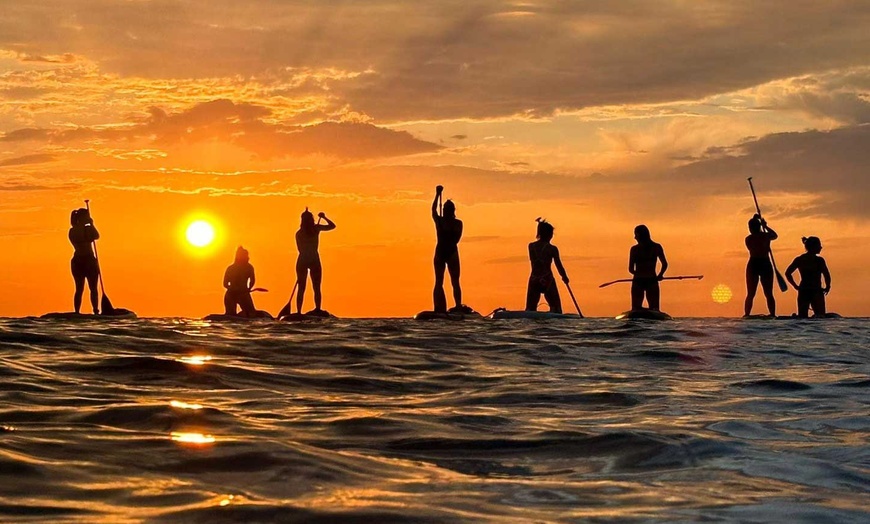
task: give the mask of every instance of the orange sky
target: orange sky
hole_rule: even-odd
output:
[[[534,238],[535,218],[542,215],[556,226],[556,239],[584,314],[608,317],[628,307],[627,286],[598,289],[598,283],[625,277],[633,226],[645,222],[668,253],[672,275],[704,273],[705,280],[663,284],[663,309],[674,315],[735,316],[742,314],[745,223],[754,210],[746,179],[753,175],[766,216],[781,238],[773,245],[781,270],[802,251],[800,236],[819,235],[834,281],[828,309],[849,315],[870,315],[870,283],[863,273],[870,250],[868,199],[870,192],[870,6],[859,1],[824,4],[709,2],[521,2],[427,3],[424,7],[388,1],[374,5],[320,2],[137,1],[66,0],[29,2],[3,8],[0,28],[0,235],[10,256],[1,279],[0,316],[20,316],[72,309],[71,248],[66,238],[70,210],[91,198],[107,291],[115,304],[148,316],[199,316],[222,310],[221,277],[239,243],[250,250],[260,285],[272,291],[254,296],[257,306],[275,313],[287,299],[294,281],[295,234],[303,208],[326,212],[339,226],[321,237],[325,308],[341,316],[406,316],[431,307],[433,228],[428,212],[435,184],[444,184],[466,226],[461,251],[465,302],[483,313],[499,306],[522,308],[528,271],[526,244]],[[183,228],[196,217],[211,220],[219,230],[215,246],[198,252],[184,242]],[[727,304],[714,304],[709,293],[716,284],[730,285],[736,298]],[[794,312],[795,293],[777,294],[781,313]]]

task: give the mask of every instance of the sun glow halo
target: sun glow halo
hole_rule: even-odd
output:
[[[204,220],[196,220],[187,227],[185,235],[188,242],[193,246],[201,248],[209,245],[214,241],[215,235],[214,227],[208,222]]]
[[[732,291],[729,286],[723,284],[719,284],[714,287],[711,293],[712,300],[719,304],[723,304],[728,303],[732,299],[733,295]]]

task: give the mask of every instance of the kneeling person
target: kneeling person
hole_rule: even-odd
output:
[[[238,315],[246,317],[255,317],[257,313],[252,300],[251,293],[255,283],[254,267],[250,264],[248,251],[239,246],[236,252],[234,263],[227,267],[223,280],[223,285],[226,289],[224,301],[226,315]],[[241,309],[241,313],[237,312],[237,307]]]

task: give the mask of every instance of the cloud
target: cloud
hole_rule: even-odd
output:
[[[409,132],[393,130],[361,122],[324,122],[312,125],[298,126],[267,122],[264,118],[272,116],[268,108],[248,103],[236,103],[225,98],[199,104],[180,112],[170,113],[158,107],[150,107],[148,116],[142,122],[112,126],[80,126],[69,128],[22,128],[5,133],[0,140],[6,142],[41,141],[51,144],[97,141],[119,144],[135,140],[145,140],[164,147],[171,147],[211,140],[217,140],[241,146],[263,158],[278,158],[293,155],[322,155],[344,159],[363,159],[402,156],[439,150],[442,146],[415,138]]]
[[[55,155],[49,154],[31,154],[0,161],[0,168],[4,167],[43,163],[54,161],[56,159]]]

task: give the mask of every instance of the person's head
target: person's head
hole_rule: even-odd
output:
[[[301,219],[300,228],[304,230],[312,230],[315,225],[314,215],[309,211],[307,206],[305,210],[301,215]]]
[[[235,256],[235,263],[245,263],[249,262],[249,252],[241,246],[239,246],[236,251]]]
[[[819,238],[814,236],[809,237],[803,237],[802,239],[805,249],[807,253],[815,254],[819,254],[822,250],[822,246],[821,242]]]
[[[754,215],[753,218],[748,221],[748,226],[750,233],[755,234],[760,233],[762,229],[762,225],[760,219],[758,215]]]
[[[554,226],[546,221],[545,219],[540,218],[536,219],[537,223],[537,229],[536,238],[549,242],[553,238],[554,232]]]
[[[71,212],[70,219],[70,223],[73,227],[77,225],[78,221],[79,209],[75,209]]]
[[[634,230],[634,238],[640,243],[648,243],[652,241],[650,232],[647,226],[643,225],[637,225]]]
[[[443,203],[443,213],[445,217],[455,218],[455,213],[456,209],[455,204],[449,199]]]
[[[71,213],[71,225],[74,226],[81,225],[85,225],[88,221],[90,217],[88,209],[84,208],[80,208],[75,210]]]

